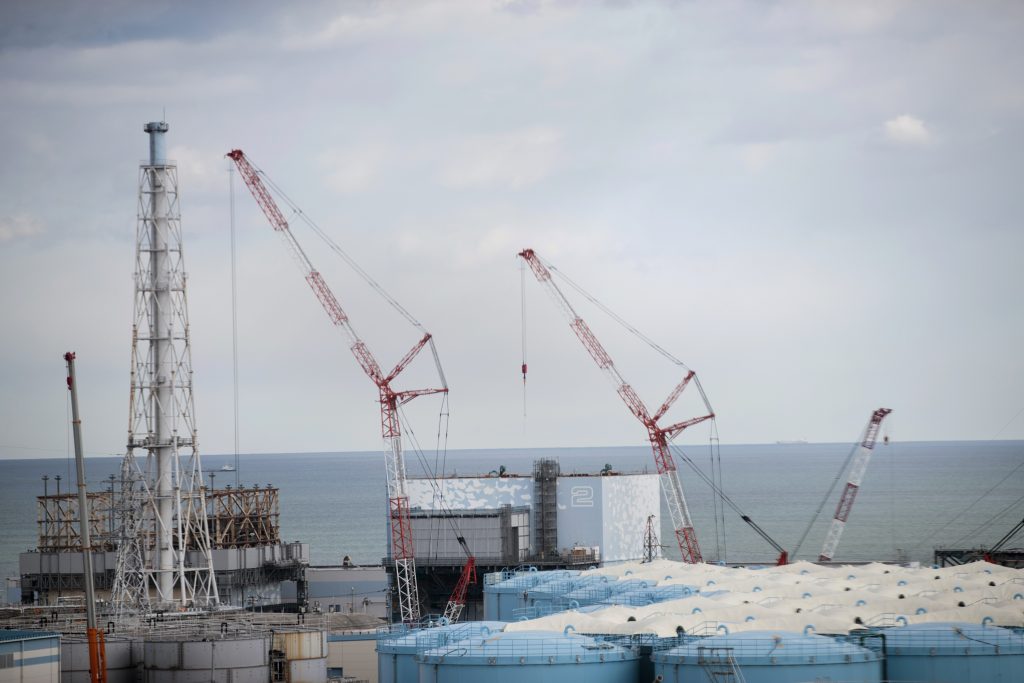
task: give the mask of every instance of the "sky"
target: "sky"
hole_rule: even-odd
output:
[[[451,392],[447,404],[428,396],[409,403],[407,432],[423,449],[640,445],[647,437],[569,329],[560,310],[515,256],[527,246],[699,374],[724,443],[853,442],[876,407],[893,408],[886,432],[899,440],[1024,439],[1024,263],[1024,81],[1024,5],[1014,2],[556,2],[40,2],[0,2],[0,458],[61,457],[70,450],[64,351],[76,350],[86,453],[112,456],[125,451],[138,167],[147,154],[146,121],[167,120],[169,156],[178,163],[189,299],[196,416],[202,453],[234,450],[230,189],[234,186],[237,274],[238,446],[242,453],[371,450],[380,446],[378,397],[240,180],[229,175],[225,152],[239,147],[309,216],[433,334]],[[392,366],[420,336],[313,234],[293,219],[295,235],[383,366]],[[674,387],[683,372],[563,283],[567,294],[652,411]],[[438,377],[426,356],[399,378],[398,388],[436,387]],[[704,413],[692,386],[665,420],[680,420]],[[682,433],[681,444],[708,441],[704,424]],[[524,350],[530,367],[525,392],[520,371]]]

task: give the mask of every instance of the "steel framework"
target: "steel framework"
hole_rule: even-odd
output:
[[[255,547],[265,545],[275,545],[281,542],[279,523],[279,490],[269,486],[265,488],[229,488],[210,491],[207,496],[209,507],[208,517],[211,530],[211,540],[213,548]]]
[[[584,320],[580,317],[553,279],[550,271],[533,249],[526,249],[518,254],[529,265],[535,276],[564,314],[571,328],[631,412],[647,430],[664,495],[683,562],[698,563],[703,561],[674,460],[669,447],[670,441],[688,427],[714,418],[713,412],[696,417],[663,427],[658,424],[695,377],[695,373],[691,370],[683,377],[653,416],[630,384],[623,378],[610,356]]]
[[[190,338],[176,165],[166,159],[164,135],[168,129],[166,122],[152,122],[143,128],[150,136],[150,160],[140,166],[133,326],[132,331],[130,399],[127,450],[122,466],[122,542],[119,548],[113,599],[120,609],[148,610],[151,590],[157,607],[212,608],[219,602],[212,564],[201,463],[195,426]],[[146,453],[144,465],[134,456],[139,449]]]

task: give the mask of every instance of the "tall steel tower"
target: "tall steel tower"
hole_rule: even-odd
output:
[[[166,122],[150,122],[143,129],[149,136],[150,159],[140,165],[134,304],[132,334],[130,403],[127,450],[121,471],[124,478],[121,504],[122,533],[112,598],[121,610],[148,610],[150,606],[204,608],[217,606],[218,597],[211,556],[201,464],[194,419],[190,341],[176,165],[166,158],[165,135],[169,127]],[[134,456],[138,448],[146,452],[144,465]]]

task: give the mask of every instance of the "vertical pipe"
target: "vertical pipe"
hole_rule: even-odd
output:
[[[155,489],[157,525],[156,553],[157,585],[160,603],[173,602],[174,568],[172,524],[174,505],[173,474],[173,454],[171,427],[166,417],[171,411],[173,403],[172,326],[169,238],[168,233],[169,200],[167,194],[166,148],[164,135],[169,129],[167,122],[150,122],[145,125],[144,131],[149,134],[150,152],[149,168],[151,193],[150,282],[145,284],[152,290],[149,333],[153,363],[147,383],[152,387],[152,399],[156,404],[152,413],[154,422],[156,471]]]

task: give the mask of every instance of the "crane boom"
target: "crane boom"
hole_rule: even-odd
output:
[[[618,394],[629,410],[647,429],[663,492],[683,561],[689,563],[698,563],[703,561],[674,460],[669,449],[669,441],[688,427],[714,418],[714,412],[693,418],[662,428],[658,423],[683,392],[689,382],[694,379],[695,374],[691,369],[672,392],[653,416],[637,393],[621,374],[606,350],[583,319],[578,314],[553,279],[550,270],[532,249],[525,249],[517,255],[528,264],[537,279],[566,316],[570,327],[606,377],[610,380]]]
[[[351,351],[364,372],[378,388],[381,411],[382,436],[385,442],[391,548],[401,618],[404,623],[415,623],[420,617],[414,549],[398,408],[418,396],[448,392],[443,375],[439,370],[443,387],[437,388],[396,391],[391,384],[427,344],[437,359],[431,335],[425,332],[423,336],[386,376],[369,348],[356,332],[344,310],[320,273],[315,269],[291,231],[288,222],[262,180],[259,173],[242,151],[235,149],[227,155],[236,165],[243,179],[273,228],[284,238],[308,283],[334,326],[341,328],[348,339]]]
[[[476,582],[476,559],[469,548],[464,536],[458,535],[457,540],[467,556],[467,560],[463,568],[458,581],[446,605],[444,616],[450,624],[458,621],[465,606],[469,585]]]
[[[860,486],[876,442],[877,436],[881,423],[892,409],[880,408],[873,412],[852,462],[847,483],[840,498],[831,526],[825,540],[820,556],[818,561],[831,561],[834,555]]]

